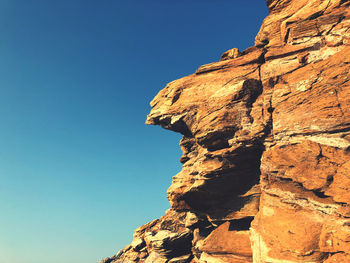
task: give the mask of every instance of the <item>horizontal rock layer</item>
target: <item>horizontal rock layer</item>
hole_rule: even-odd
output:
[[[220,61],[202,66],[193,74],[170,83],[151,102],[152,110],[145,122],[181,133],[183,137],[180,143],[183,154],[180,160],[183,165],[182,171],[173,177],[173,182],[168,191],[168,199],[172,207],[163,217],[136,229],[133,242],[113,257],[104,259],[103,263],[132,262],[149,263],[178,262],[276,263],[313,262],[350,262],[350,15],[350,0],[267,0],[270,14],[264,21],[253,46],[241,52],[235,48],[224,53]]]

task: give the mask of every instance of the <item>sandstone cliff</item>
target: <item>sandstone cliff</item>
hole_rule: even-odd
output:
[[[140,262],[151,263],[220,262],[237,263],[254,262],[258,263],[273,262],[350,262],[350,31],[350,0],[268,0],[269,15],[264,21],[253,46],[241,52],[235,49],[225,52],[220,61],[199,67],[194,74],[169,83],[151,102],[152,110],[145,122],[181,133],[183,137],[180,143],[183,154],[180,160],[183,165],[182,171],[174,177],[167,194],[171,207],[163,217],[136,229],[133,242],[113,257],[105,259],[101,262]]]

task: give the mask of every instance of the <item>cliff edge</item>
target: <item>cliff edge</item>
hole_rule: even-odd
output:
[[[181,173],[175,175],[167,194],[171,207],[164,216],[136,229],[132,243],[114,256],[100,261],[106,263],[136,262],[153,263],[217,263],[239,263],[350,262],[350,37],[350,0],[268,0],[269,15],[264,21],[253,46],[241,52],[235,49],[225,52],[220,61],[199,67],[194,74],[169,83],[151,102],[152,109],[147,118],[146,124],[158,125],[182,134],[181,147],[183,154],[180,160],[183,165]]]

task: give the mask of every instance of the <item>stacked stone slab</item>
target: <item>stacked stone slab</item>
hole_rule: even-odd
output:
[[[180,160],[183,165],[182,171],[174,177],[167,194],[171,207],[162,218],[153,221],[137,229],[132,243],[113,257],[104,259],[103,263],[132,262],[161,263],[165,262],[242,263],[283,263],[306,262],[313,263],[350,262],[350,44],[350,0],[267,0],[270,15],[265,19],[256,39],[255,45],[241,52],[235,49],[225,52],[220,61],[199,67],[194,74],[169,83],[151,102],[152,110],[145,122],[181,133],[183,137],[180,143],[183,154]]]

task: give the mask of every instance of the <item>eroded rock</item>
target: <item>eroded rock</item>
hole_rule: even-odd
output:
[[[136,229],[133,242],[114,257],[105,259],[107,263],[126,262],[188,262],[209,263],[213,262],[240,263],[286,263],[307,262],[311,263],[350,262],[350,43],[350,0],[267,0],[270,14],[264,21],[255,41],[255,46],[240,52],[235,48],[224,53],[220,61],[201,66],[194,74],[169,83],[151,102],[152,109],[147,118],[146,124],[158,125],[184,135],[180,143],[183,154],[180,161],[183,165],[181,172],[173,177],[173,181],[167,193],[172,208],[161,218]]]

